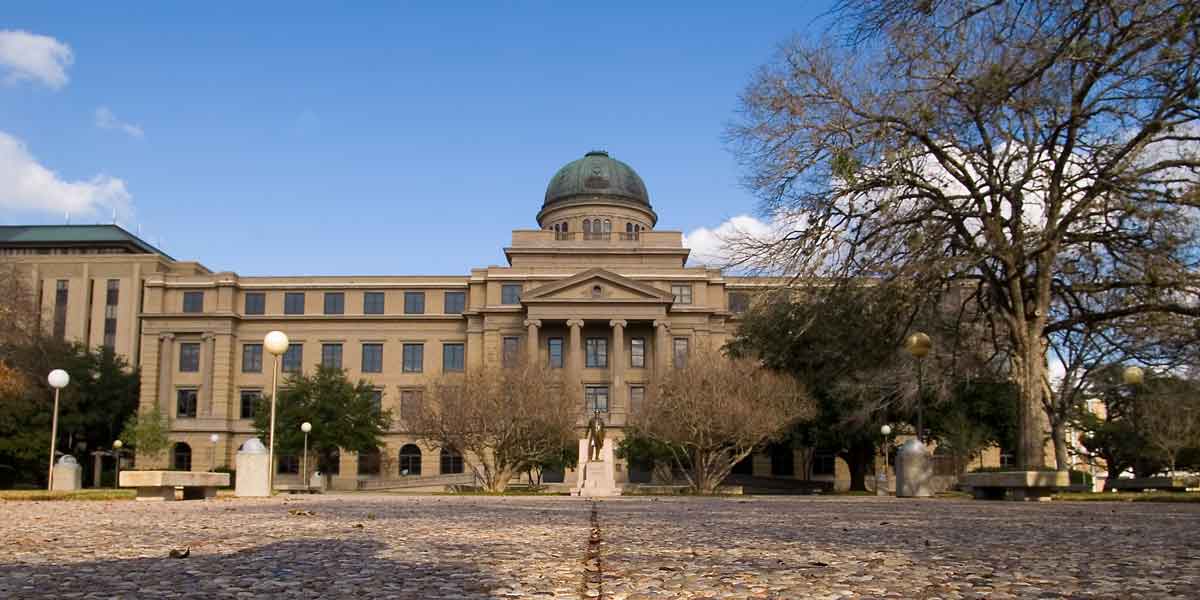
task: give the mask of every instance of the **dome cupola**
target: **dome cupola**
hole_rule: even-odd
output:
[[[547,187],[542,208],[538,216],[539,224],[547,228],[551,213],[561,214],[587,212],[589,208],[594,207],[602,212],[628,213],[632,209],[631,217],[642,223],[645,228],[652,227],[658,218],[651,207],[645,184],[635,170],[625,163],[610,157],[607,151],[594,150],[560,168],[551,179]]]

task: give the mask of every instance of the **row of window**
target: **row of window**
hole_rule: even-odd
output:
[[[422,453],[419,447],[414,444],[406,444],[400,449],[398,457],[399,475],[404,476],[417,476],[422,474]],[[377,475],[381,474],[382,458],[378,448],[358,453],[357,475]],[[439,474],[460,474],[464,472],[464,463],[461,453],[444,447],[440,452],[439,461]],[[192,470],[192,451],[190,445],[184,442],[177,442],[172,449],[172,468],[178,470]],[[300,458],[294,455],[280,455],[277,460],[276,470],[278,474],[300,474]],[[328,464],[327,475],[340,475],[340,452]]]
[[[609,385],[586,385],[585,390],[585,405],[588,411],[609,412]],[[399,413],[397,417],[403,420],[419,414],[423,400],[423,392],[419,389],[401,389],[400,394]],[[194,388],[177,389],[176,418],[196,418],[198,407],[198,390]],[[242,389],[239,396],[239,419],[253,419],[262,395],[262,389]],[[645,398],[645,387],[638,385],[629,386],[629,406],[631,411],[639,410]],[[382,409],[383,390],[373,390],[372,407],[377,414]]]
[[[600,337],[585,338],[585,367],[603,369],[609,366],[609,339]],[[376,342],[362,343],[360,372],[365,373],[382,373],[384,362],[384,344]],[[402,343],[401,348],[401,365],[403,373],[422,373],[424,369],[424,343]],[[458,342],[442,343],[442,371],[459,372],[465,370],[465,344]],[[179,344],[179,372],[199,372],[201,345],[197,342],[184,342]],[[242,345],[242,373],[263,373],[263,345],[259,343],[247,343]],[[303,371],[303,343],[292,343],[281,357],[281,371],[290,373]],[[321,348],[321,366],[343,369],[343,343],[322,343]],[[633,368],[646,368],[646,339],[634,336],[630,341],[628,367]],[[547,355],[549,368],[563,368],[565,363],[562,337],[547,338]],[[520,358],[520,337],[502,337],[502,365],[514,366]],[[685,366],[690,349],[690,338],[678,337],[673,339],[672,349],[676,367]]]
[[[385,296],[383,292],[364,292],[362,313],[368,315],[385,314]],[[426,314],[425,292],[404,292],[403,314]],[[323,314],[338,315],[345,313],[345,296],[343,292],[324,292]],[[284,299],[284,315],[305,315],[305,292],[286,292]],[[249,292],[244,295],[244,315],[265,315],[265,292]],[[466,310],[466,292],[444,292],[444,314],[461,314]],[[183,313],[203,313],[204,291],[190,291],[183,294]],[[671,284],[673,303],[685,305],[693,304],[693,289],[691,284]],[[502,284],[501,289],[501,304],[508,305],[520,304],[521,284]],[[65,330],[66,280],[59,282],[58,294],[56,298],[55,331],[59,331],[60,314],[58,307],[62,305],[61,320]],[[749,307],[749,294],[742,292],[729,292],[729,306],[731,311],[737,313],[745,312]],[[116,281],[112,279],[109,283],[111,290]]]
[[[462,314],[466,307],[466,292],[456,291],[448,291],[443,294],[443,313],[448,314]],[[362,314],[369,315],[378,315],[385,314],[385,292],[364,292]],[[426,299],[425,292],[419,291],[404,292],[404,301],[403,314],[426,314]],[[265,292],[246,292],[244,296],[244,315],[265,315],[266,297]],[[323,314],[332,315],[345,314],[345,292],[325,292],[323,298]],[[305,299],[307,294],[303,292],[285,292],[284,297],[284,315],[305,315]],[[188,291],[183,293],[183,313],[203,313],[204,291]],[[519,297],[519,285],[517,292]]]

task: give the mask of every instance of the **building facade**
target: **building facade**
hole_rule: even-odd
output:
[[[351,380],[368,379],[395,419],[377,456],[343,452],[332,481],[345,488],[363,481],[440,476],[463,471],[462,458],[419,440],[405,423],[427,380],[447,371],[467,371],[522,358],[540,361],[583,387],[585,410],[600,409],[618,433],[656,371],[678,365],[700,347],[720,347],[731,334],[759,281],[725,275],[718,269],[690,266],[681,231],[660,230],[645,185],[634,169],[602,152],[590,152],[554,173],[536,217],[537,228],[515,230],[505,253],[508,265],[472,269],[469,274],[450,276],[363,276],[245,277],[172,258],[116,226],[0,227],[0,258],[26,266],[48,330],[62,337],[113,348],[141,368],[141,408],[156,404],[168,418],[173,449],[165,459],[171,467],[200,470],[232,464],[238,446],[253,436],[253,402],[270,387],[273,359],[261,346],[267,331],[282,330],[292,342],[280,365],[283,372],[311,372],[319,363],[344,368]],[[789,476],[763,454],[742,468],[761,475]],[[820,477],[845,479],[842,461],[823,458]],[[296,471],[291,457],[282,457],[278,468],[285,473]]]

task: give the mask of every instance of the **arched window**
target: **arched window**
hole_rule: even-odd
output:
[[[417,476],[421,475],[421,465],[422,453],[418,446],[411,444],[406,444],[399,450],[399,468],[401,476]]]
[[[592,232],[591,225],[591,221],[588,219],[583,219],[583,231],[585,236]]]
[[[460,474],[464,472],[463,456],[460,453],[443,447],[440,454],[440,473],[444,475],[449,474]]]
[[[603,233],[607,234],[611,233],[612,229],[612,225],[611,220],[606,219],[603,223]]]
[[[632,233],[633,231],[633,223],[626,222],[626,228],[625,226],[626,233]]]
[[[562,223],[562,227],[561,231],[565,233],[569,231],[569,229],[568,222],[564,222]]]
[[[552,229],[557,233],[561,232],[560,225],[556,223],[556,224],[553,225]]]
[[[369,450],[358,452],[358,475],[380,475],[380,452],[378,448],[374,448]]]
[[[172,468],[175,470],[190,471],[192,462],[192,452],[190,447],[187,443],[179,442],[173,446],[172,455]]]

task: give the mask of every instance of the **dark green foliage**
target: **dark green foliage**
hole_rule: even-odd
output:
[[[127,418],[135,411],[138,404],[139,374],[121,357],[105,347],[92,351],[82,345],[45,338],[35,338],[30,342],[0,347],[0,357],[23,377],[28,384],[0,397],[0,464],[7,464],[16,469],[18,481],[44,483],[53,408],[53,390],[46,381],[47,374],[56,367],[66,370],[70,376],[70,384],[60,392],[57,451],[74,454],[85,470],[85,481],[91,481],[92,460],[88,453],[97,449],[108,449],[119,434]]]
[[[373,403],[374,387],[365,379],[352,384],[342,369],[321,366],[311,375],[293,374],[282,383],[276,410],[276,454],[302,454],[304,435],[299,426],[306,421],[312,423],[312,430],[308,437],[309,450],[318,455],[318,470],[329,471],[341,448],[357,452],[378,448],[382,445],[382,437],[391,426],[392,416],[389,410],[377,410]],[[255,407],[254,426],[263,443],[267,445],[270,419],[270,398],[264,396]]]

